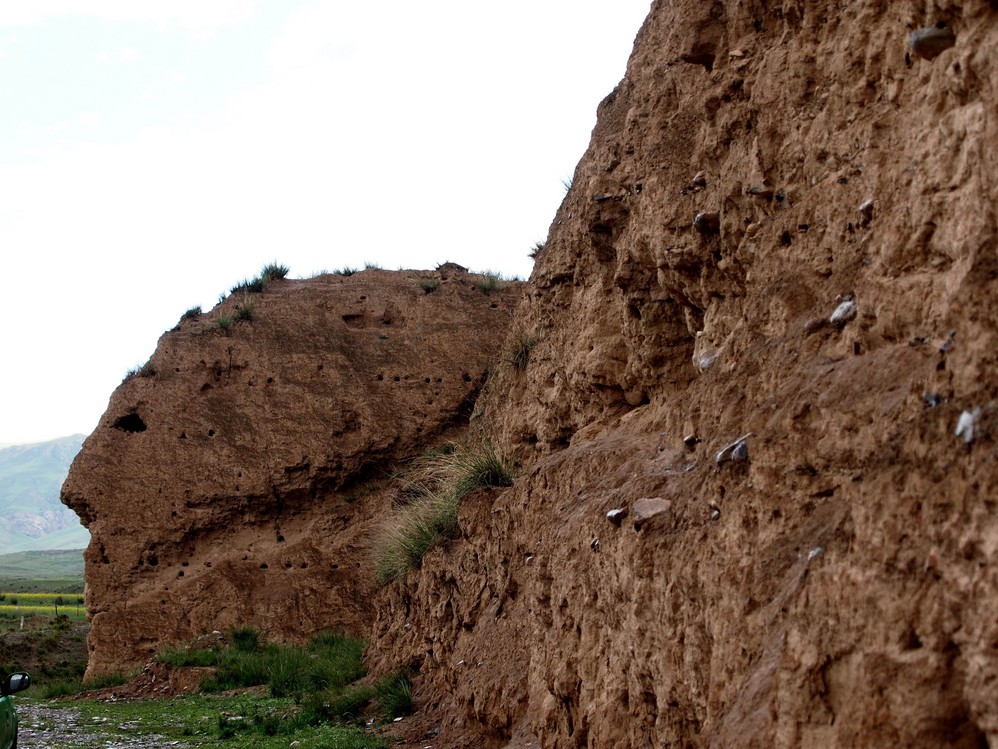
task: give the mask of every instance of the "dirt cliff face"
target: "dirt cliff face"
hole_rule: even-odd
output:
[[[91,620],[89,676],[140,666],[162,644],[185,642],[202,633],[243,624],[257,625],[267,637],[298,642],[320,628],[336,627],[362,634],[370,622],[373,574],[365,556],[372,526],[390,503],[379,487],[391,468],[467,421],[488,365],[509,322],[517,284],[486,293],[473,275],[444,268],[442,273],[367,271],[348,277],[322,276],[306,281],[274,281],[260,294],[234,294],[210,313],[187,320],[163,336],[150,362],[115,391],[105,415],[73,464],[62,500],[78,513],[93,535],[86,553],[87,607]],[[225,331],[218,319],[232,318],[249,302],[251,320],[233,321]]]
[[[998,187],[998,7],[992,2],[705,2],[658,0],[637,39],[624,81],[599,105],[597,125],[517,312],[514,329],[537,341],[525,367],[498,369],[479,401],[480,422],[521,458],[526,472],[509,491],[478,494],[461,511],[462,539],[429,554],[418,572],[380,592],[371,651],[374,667],[419,666],[421,704],[444,720],[435,746],[904,746],[998,745],[998,491],[994,431],[998,384],[998,305],[995,301]],[[909,32],[933,27],[952,31],[955,44],[928,60],[906,46]]]

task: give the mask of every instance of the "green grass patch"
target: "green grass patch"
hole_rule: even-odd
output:
[[[108,702],[81,700],[72,702],[72,708],[79,716],[75,723],[83,728],[94,746],[120,746],[136,744],[144,737],[146,745],[199,747],[203,749],[285,749],[292,744],[299,749],[387,749],[387,742],[371,735],[362,728],[353,725],[309,724],[299,717],[306,711],[289,698],[263,698],[246,695],[191,695],[168,700],[144,700]]]
[[[335,728],[348,733],[335,733],[330,723],[352,723],[373,715],[389,720],[412,712],[412,687],[407,674],[391,674],[374,683],[355,683],[366,674],[363,662],[363,641],[334,632],[320,632],[304,647],[264,643],[254,628],[240,627],[229,631],[225,644],[202,648],[195,646],[165,649],[156,656],[158,660],[177,666],[210,666],[217,670],[202,686],[209,694],[260,685],[268,685],[269,698],[243,703],[239,710],[225,709],[217,711],[213,719],[201,719],[201,733],[195,734],[199,742],[206,736],[215,736],[218,741],[247,743],[223,743],[218,746],[270,746],[269,737],[283,737],[285,748],[291,738],[304,747],[312,736],[339,736],[342,741],[366,740],[357,746],[383,746],[358,729]],[[327,746],[355,746],[350,743],[331,743]],[[209,704],[206,694],[197,705]]]
[[[250,628],[238,628],[230,632],[229,637],[232,646],[201,649],[194,647],[166,648],[157,655],[158,660],[176,666],[191,666],[214,667],[218,671],[201,685],[207,691],[224,691],[265,684],[274,697],[294,696],[300,699],[307,693],[331,689],[338,690],[366,674],[363,662],[363,641],[335,633],[322,633],[314,637],[305,648],[286,645],[260,643],[258,632]]]

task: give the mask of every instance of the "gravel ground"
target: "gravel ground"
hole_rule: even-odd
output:
[[[24,749],[155,749],[162,747],[174,747],[184,749],[192,745],[154,735],[121,736],[120,732],[137,726],[126,724],[115,725],[105,718],[96,718],[84,723],[79,711],[71,706],[54,705],[31,702],[21,702],[16,706],[20,721],[19,748]]]

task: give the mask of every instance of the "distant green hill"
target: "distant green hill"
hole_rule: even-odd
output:
[[[0,555],[0,592],[37,592],[82,593],[84,588],[83,584],[84,562],[82,549],[53,551],[31,551]]]
[[[82,549],[89,543],[89,532],[80,524],[76,515],[59,501],[60,490],[73,460],[81,448],[84,435],[74,435],[47,442],[27,445],[18,445],[0,449],[0,554],[31,550]]]

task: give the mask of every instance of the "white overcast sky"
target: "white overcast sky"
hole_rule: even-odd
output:
[[[0,245],[6,268],[0,299],[0,444],[38,441],[93,429],[126,370],[149,359],[159,337],[190,306],[213,307],[220,294],[273,260],[291,267],[291,278],[368,262],[387,268],[428,268],[447,260],[526,278],[530,272],[529,248],[544,236],[570,177],[588,142],[598,103],[622,77],[633,40],[649,8],[650,0],[506,0],[500,4],[462,0],[34,0],[0,3]]]

